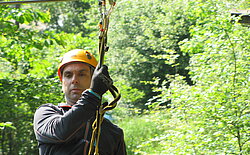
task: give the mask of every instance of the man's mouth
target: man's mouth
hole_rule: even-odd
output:
[[[75,93],[81,93],[82,91],[82,89],[76,88],[70,90],[72,91],[70,92]]]

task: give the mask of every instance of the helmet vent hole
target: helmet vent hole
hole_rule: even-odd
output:
[[[86,53],[87,58],[90,59],[92,58],[90,54],[88,53]]]

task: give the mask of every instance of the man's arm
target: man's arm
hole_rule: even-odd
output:
[[[81,128],[86,124],[89,119],[95,116],[95,113],[97,108],[101,101],[96,97],[88,91],[84,91],[81,98],[78,101],[70,110],[63,114],[57,107],[52,105],[53,104],[47,104],[38,108],[34,116],[34,129],[36,136],[37,140],[44,143],[59,143],[67,141]]]

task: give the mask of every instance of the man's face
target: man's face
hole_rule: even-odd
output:
[[[80,97],[83,91],[89,88],[90,87],[91,79],[91,70],[89,65],[83,63],[77,62],[76,63],[72,63],[65,66],[63,70],[62,77],[62,88],[66,98],[66,102],[69,104],[73,105]]]

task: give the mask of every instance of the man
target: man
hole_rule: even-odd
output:
[[[92,128],[92,124],[95,119],[96,110],[101,103],[101,96],[109,89],[112,84],[112,81],[109,75],[107,66],[99,67],[95,58],[90,52],[80,49],[76,49],[65,54],[58,68],[58,75],[62,84],[62,89],[65,95],[66,103],[56,106],[52,104],[46,104],[39,107],[35,113],[34,118],[34,130],[39,146],[39,155],[88,155],[89,145],[91,140]],[[104,119],[101,126],[101,131],[99,145],[99,155],[122,155],[126,154],[123,131],[118,127],[106,119]]]

